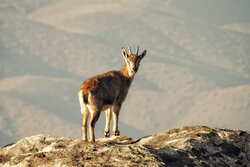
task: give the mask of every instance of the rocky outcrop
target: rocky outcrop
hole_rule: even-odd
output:
[[[165,132],[139,139],[132,139],[126,136],[112,137],[108,139],[98,139],[95,143],[87,142],[72,138],[64,137],[58,137],[41,134],[25,138],[13,144],[8,145],[0,149],[0,166],[87,166],[177,166],[226,166],[250,166],[250,133],[245,131],[237,130],[230,130],[214,128],[210,128],[203,126],[190,126],[170,130]]]

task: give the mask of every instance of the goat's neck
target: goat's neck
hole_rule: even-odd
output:
[[[119,71],[121,75],[130,80],[130,82],[132,82],[134,77],[134,73],[133,75],[129,75],[128,68],[127,70],[127,65],[125,64],[123,68]]]

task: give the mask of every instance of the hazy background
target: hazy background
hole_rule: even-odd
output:
[[[120,128],[121,134],[137,138],[143,136],[160,132],[180,126],[198,124],[214,127],[250,130],[250,0],[186,0],[162,1],[138,0],[131,1],[123,0],[32,0],[0,0],[0,147],[24,137],[40,133],[81,138],[81,116],[77,96],[79,85],[87,78],[115,69],[119,70],[125,63],[121,53],[121,48],[129,44],[134,51],[137,46],[148,51],[142,62],[120,114]],[[105,123],[103,112],[96,128],[97,137],[102,137]]]

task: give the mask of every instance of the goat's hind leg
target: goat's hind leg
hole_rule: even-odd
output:
[[[90,137],[90,141],[93,142],[95,141],[95,136],[94,131],[95,125],[96,123],[99,118],[101,110],[92,110],[91,113],[91,118],[89,122],[89,127]]]
[[[86,105],[84,103],[82,106],[81,104],[81,108],[82,120],[82,126],[83,136],[83,140],[87,141],[87,123],[89,115],[89,111]]]

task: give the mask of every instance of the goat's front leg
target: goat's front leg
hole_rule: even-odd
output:
[[[120,134],[120,133],[118,129],[118,124],[119,114],[121,106],[120,104],[115,104],[113,108],[113,122],[114,120],[113,125],[113,133],[115,136],[119,136]]]
[[[105,111],[106,119],[106,125],[104,133],[104,137],[110,137],[110,128],[111,114],[111,107]]]

